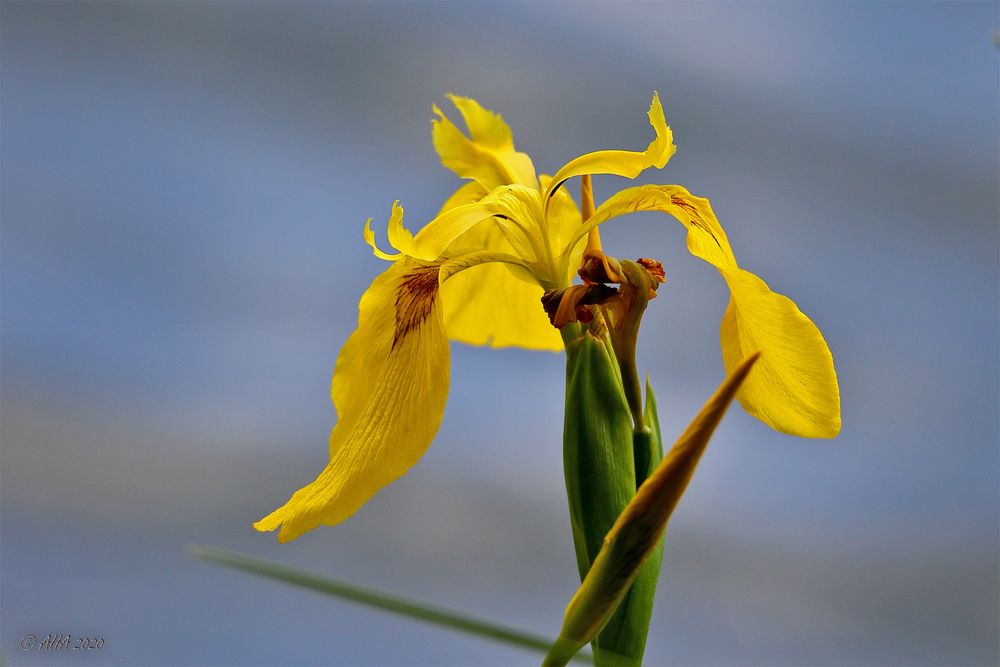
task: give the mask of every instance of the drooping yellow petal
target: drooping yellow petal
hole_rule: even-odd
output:
[[[551,326],[541,304],[543,288],[531,279],[527,271],[519,271],[508,264],[492,262],[479,264],[454,275],[441,284],[446,329],[451,340],[474,345],[486,345],[497,348],[514,346],[529,349],[558,351],[564,348],[558,331]],[[461,237],[449,250],[449,254],[460,255],[467,252],[505,253],[514,255],[514,250],[502,229],[492,219],[481,223]]]
[[[657,135],[644,151],[605,150],[588,153],[572,160],[557,171],[545,193],[546,197],[550,195],[551,191],[569,178],[586,174],[610,174],[633,178],[649,167],[662,168],[677,149],[673,143],[672,132],[666,123],[664,113],[658,96],[655,92],[648,113],[649,122]]]
[[[729,285],[731,299],[721,325],[720,335],[724,364],[729,372],[752,351],[763,350],[764,355],[740,390],[738,399],[746,411],[777,430],[805,437],[828,438],[836,436],[840,429],[839,389],[831,353],[819,329],[786,297],[771,291],[762,279],[738,266],[725,234],[706,199],[693,196],[682,187],[674,185],[651,185],[623,190],[607,200],[577,232],[576,239],[584,238],[589,230],[614,217],[636,211],[661,211],[671,214],[687,228],[687,247],[691,253],[716,267]]]
[[[820,331],[792,300],[770,290],[763,280],[745,269],[722,271],[731,292],[731,298],[721,324],[720,337],[725,368],[729,371],[751,350],[766,349],[766,355],[737,398],[746,411],[780,431],[804,437],[831,438],[839,433],[841,426],[839,391],[832,356]]]
[[[432,121],[433,142],[444,166],[452,170],[460,177],[474,179],[489,191],[500,185],[519,184],[531,187],[537,187],[534,168],[529,156],[515,150],[511,131],[500,115],[483,108],[474,99],[451,95],[447,95],[462,114],[471,135],[466,135],[446,117],[436,105],[432,108],[438,118]]]
[[[448,393],[449,355],[438,289],[438,266],[405,259],[396,262],[375,280],[363,296],[359,307],[359,324],[338,357],[331,393],[339,416],[330,438],[330,462],[314,481],[294,493],[287,503],[253,525],[259,531],[270,531],[280,527],[279,542],[286,542],[322,524],[333,525],[347,518],[380,489],[402,475],[424,454],[439,426]]]

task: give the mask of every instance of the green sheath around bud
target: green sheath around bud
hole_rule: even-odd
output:
[[[564,433],[564,464],[574,540],[580,576],[582,581],[604,544],[607,534],[638,488],[662,459],[662,449],[655,400],[648,383],[643,428],[635,429],[624,388],[619,363],[607,338],[600,338],[589,330],[581,335],[574,331],[567,331],[567,403]],[[600,665],[639,664],[643,656],[662,555],[662,544],[645,561],[631,589],[594,643],[595,664]]]
[[[632,586],[642,572],[642,566],[660,546],[666,524],[684,491],[714,430],[759,356],[759,352],[751,355],[740,363],[709,400],[664,458],[641,486],[608,533],[603,547],[593,562],[582,584],[567,606],[562,630],[542,665],[547,667],[565,665],[579,649],[595,638],[609,623]],[[595,661],[607,665],[634,664],[637,660],[622,655],[595,655]]]
[[[567,369],[566,407],[564,431],[564,467],[574,541],[581,579],[585,576],[602,545],[606,534],[635,493],[636,483],[632,442],[632,420],[624,394],[618,364],[607,338],[599,338],[588,330],[580,334],[580,327],[566,327]]]
[[[636,665],[642,663],[663,557],[664,542],[662,536],[640,568],[635,580],[614,614],[600,633],[594,647],[595,663],[600,664]],[[663,458],[663,452],[660,427],[653,390],[647,377],[646,385],[645,408],[643,413],[645,429],[634,431],[632,435],[637,488],[649,477]]]

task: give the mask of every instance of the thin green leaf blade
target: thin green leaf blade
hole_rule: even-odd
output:
[[[436,607],[369,588],[316,575],[301,570],[236,552],[207,546],[193,545],[189,550],[195,557],[235,569],[272,579],[399,615],[512,646],[544,653],[548,650],[552,643],[549,639],[466,614]],[[578,661],[589,662],[589,656],[579,655]]]

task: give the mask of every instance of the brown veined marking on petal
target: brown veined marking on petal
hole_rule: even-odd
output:
[[[397,290],[396,303],[396,323],[393,344],[393,350],[407,333],[418,328],[432,311],[439,287],[439,277],[440,263],[416,267],[401,278]]]
[[[724,250],[715,234],[707,224],[703,220],[695,207],[684,199],[675,195],[671,195],[671,203],[687,212],[691,217],[690,223],[708,233],[713,240],[718,245],[721,250]]]

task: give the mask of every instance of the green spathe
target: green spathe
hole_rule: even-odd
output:
[[[566,610],[563,628],[543,664],[547,666],[565,665],[577,651],[595,638],[621,610],[620,605],[641,573],[643,564],[661,545],[666,524],[688,484],[713,432],[759,356],[759,352],[751,355],[738,365],[709,400],[649,477],[641,486],[608,533],[603,545]],[[606,665],[635,664],[642,658],[624,655],[604,656],[595,654],[595,662]],[[611,649],[599,643],[597,647],[603,652]]]
[[[632,424],[617,364],[609,342],[586,331],[574,339],[570,339],[574,333],[567,330],[577,327],[566,327],[567,368],[566,407],[564,429],[564,467],[574,539],[581,578],[585,575],[600,549],[606,534],[634,494],[636,486],[632,445]]]
[[[571,521],[579,573],[582,582],[602,548],[607,534],[635,494],[637,488],[663,458],[655,401],[648,386],[643,428],[635,429],[627,400],[619,364],[609,338],[596,335],[589,329],[582,331],[577,325],[564,328],[567,353],[567,389],[564,434],[564,466]],[[643,565],[633,587],[594,642],[595,664],[638,664],[643,656],[662,555],[662,547],[658,547]]]
[[[597,664],[639,664],[643,656],[654,604],[654,600],[663,558],[664,541],[662,536],[640,567],[635,580],[620,604],[618,609],[601,632],[594,647],[595,660]],[[662,459],[663,451],[655,398],[647,377],[644,416],[645,430],[634,431],[632,436],[637,488],[641,485],[653,472]]]

